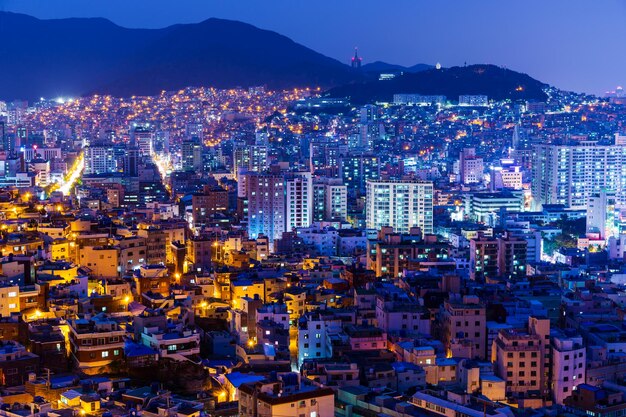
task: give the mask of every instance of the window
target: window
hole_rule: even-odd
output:
[[[109,352],[108,351],[105,351],[101,352],[102,359],[103,358],[107,358],[109,356]]]

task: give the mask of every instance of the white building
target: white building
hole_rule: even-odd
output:
[[[429,234],[433,232],[433,183],[428,181],[412,180],[368,180],[366,184],[366,228],[378,230],[385,226],[390,226],[398,233],[409,233],[410,229],[419,226],[423,233]]]
[[[117,171],[118,165],[115,153],[113,147],[97,146],[89,146],[84,151],[84,160],[85,164],[84,173],[88,175],[93,174],[111,173]]]
[[[298,364],[301,365],[305,359],[319,359],[332,357],[331,334],[337,334],[341,332],[342,328],[342,321],[337,319],[325,320],[321,315],[314,313],[308,313],[300,318],[298,325]]]
[[[299,378],[299,374],[280,377],[278,381],[265,380],[254,384],[244,384],[239,387],[239,417],[285,417],[289,416],[300,417],[325,417],[334,415],[335,393],[331,388],[300,384],[299,380],[293,384],[287,379],[292,378]]]
[[[460,176],[460,180],[462,184],[472,184],[481,183],[483,180],[484,166],[482,158],[477,157],[474,148],[464,148],[460,154],[459,166]]]
[[[297,228],[310,226],[312,222],[313,204],[313,189],[311,172],[298,172],[288,174],[285,179],[285,200],[286,218],[285,231],[290,232]]]
[[[619,231],[615,223],[615,203],[616,203],[614,195],[609,195],[606,191],[602,190],[602,191],[589,197],[587,208],[587,213],[586,217],[587,221],[586,228],[587,233],[599,233],[601,238],[604,239],[618,235]]]
[[[313,221],[334,220],[345,220],[347,217],[347,186],[342,183],[341,179],[333,178],[322,178],[313,183]]]
[[[617,203],[626,204],[626,147],[619,145],[600,145],[595,142],[581,142],[571,145],[556,145],[548,144],[534,145],[533,149],[532,194],[538,204],[562,204],[571,209],[586,209],[590,196],[604,190],[615,195]]]
[[[50,184],[50,162],[47,160],[37,158],[30,161],[29,166],[29,172],[35,173],[35,185],[42,187],[45,187]]]
[[[158,352],[160,358],[168,358],[179,361],[184,361],[188,356],[200,354],[200,339],[199,334],[191,330],[184,330],[180,331],[176,330],[165,332],[161,331],[158,327],[146,327],[141,334],[141,343],[154,349]]]
[[[153,151],[154,133],[151,129],[142,127],[136,127],[133,132],[134,140],[139,150],[141,155],[146,156],[150,156]]]
[[[586,349],[581,336],[568,337],[564,335],[553,335],[551,344],[552,360],[552,383],[554,400],[558,405],[563,405],[566,398],[569,397],[576,388],[578,384],[585,383],[586,377]]]

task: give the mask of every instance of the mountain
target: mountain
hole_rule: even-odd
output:
[[[421,63],[408,67],[400,65],[387,63],[382,61],[377,61],[362,65],[362,70],[369,73],[395,72],[403,71],[401,72],[413,72],[411,73],[420,72],[434,67],[431,65]]]
[[[348,66],[305,47],[279,34],[239,22],[212,18],[197,24],[176,25],[161,29],[131,29],[120,27],[105,19],[82,18],[43,20],[20,14],[0,12],[0,56],[4,57],[0,70],[0,98],[5,99],[68,96],[77,96],[93,93],[107,93],[122,96],[155,94],[163,90],[174,90],[189,86],[211,86],[224,88],[237,86],[266,85],[271,88],[288,88],[302,86],[320,86],[325,88],[363,80],[363,75]]]
[[[374,101],[391,101],[395,93],[411,93],[427,95],[443,95],[452,101],[458,100],[459,95],[470,94],[485,94],[491,99],[501,100],[506,99],[529,99],[546,100],[546,94],[542,91],[546,85],[524,74],[493,65],[471,65],[463,67],[454,67],[442,69],[431,69],[415,73],[406,73],[390,80],[355,83],[330,89],[327,94],[332,97],[349,97],[353,103],[359,104]]]

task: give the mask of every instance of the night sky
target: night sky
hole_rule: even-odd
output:
[[[244,21],[265,29],[274,30],[322,53],[347,63],[357,45],[365,63],[379,60],[406,65],[441,62],[443,66],[483,63],[491,63],[527,73],[540,80],[564,89],[601,94],[626,81],[626,0],[529,0],[519,1],[497,0],[309,0],[0,0],[0,10],[24,13],[40,18],[105,17],[122,26],[153,28],[179,23],[191,23],[214,17]]]

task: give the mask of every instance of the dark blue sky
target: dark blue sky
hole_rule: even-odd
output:
[[[493,63],[523,72],[564,89],[600,93],[626,81],[626,2],[619,0],[480,0],[255,0],[0,0],[0,10],[19,12],[43,18],[86,17],[105,17],[125,27],[161,27],[177,23],[197,22],[212,17],[240,20],[267,29],[276,31],[329,56],[348,62],[354,46],[358,46],[365,63],[377,60],[409,65],[421,62],[449,66],[476,63]]]

